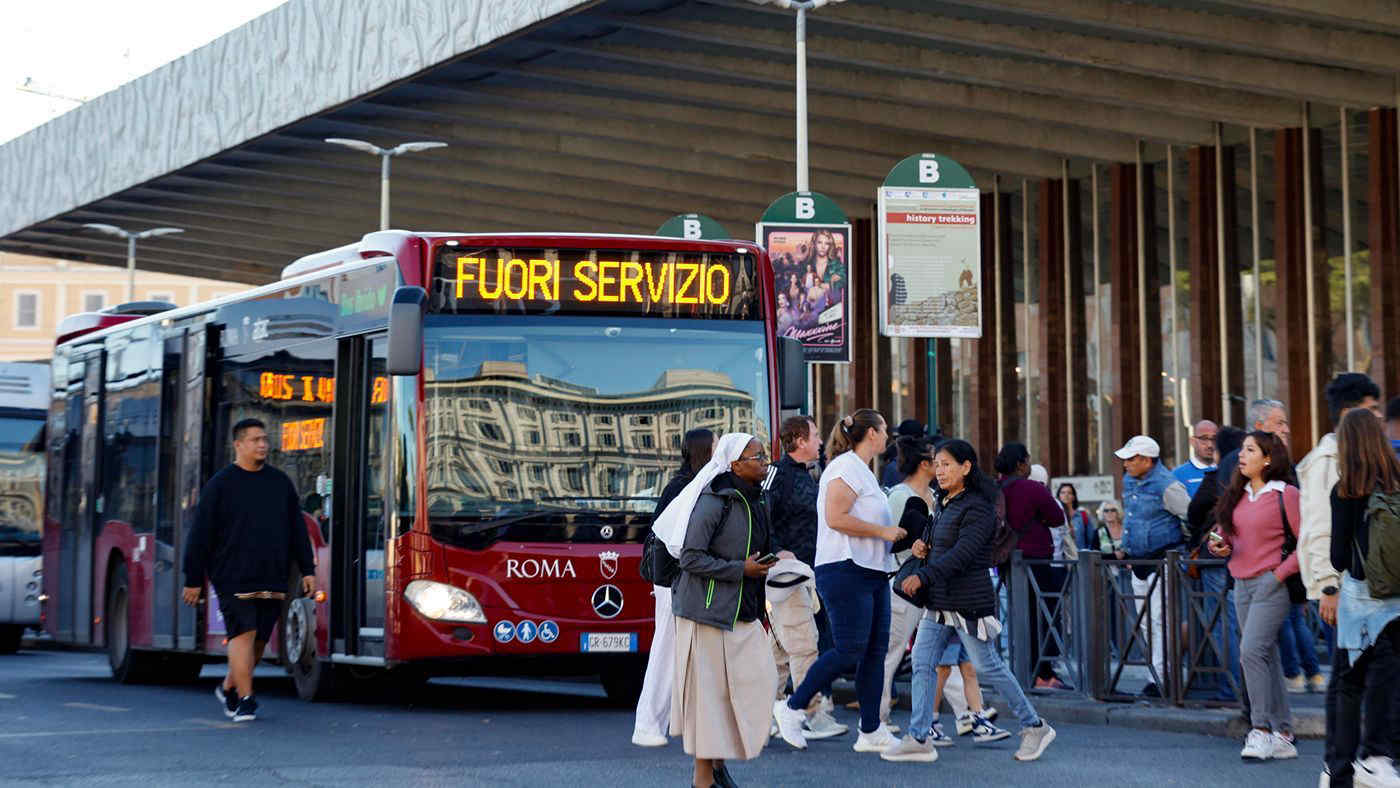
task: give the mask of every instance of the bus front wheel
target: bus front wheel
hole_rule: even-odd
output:
[[[156,655],[133,649],[130,643],[129,620],[129,608],[130,590],[128,571],[123,562],[117,560],[109,574],[104,617],[105,637],[110,667],[113,675],[120,683],[136,683],[151,680],[151,672]]]
[[[0,625],[0,654],[15,654],[19,649],[21,644],[22,634],[25,627],[18,625]]]

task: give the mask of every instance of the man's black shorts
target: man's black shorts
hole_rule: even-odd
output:
[[[224,619],[226,635],[230,639],[250,631],[256,631],[255,639],[266,642],[275,628],[281,613],[282,601],[273,599],[240,599],[232,596],[226,597],[219,597],[220,609]]]

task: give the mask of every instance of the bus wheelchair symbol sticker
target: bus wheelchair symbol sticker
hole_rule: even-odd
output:
[[[539,625],[538,638],[541,643],[548,644],[553,642],[558,638],[559,632],[558,625],[553,620],[543,622]]]
[[[494,638],[501,643],[507,643],[515,638],[516,628],[514,624],[510,621],[502,620],[495,625],[493,632]]]

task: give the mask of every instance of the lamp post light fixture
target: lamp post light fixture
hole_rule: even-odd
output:
[[[389,230],[390,200],[390,161],[394,156],[448,146],[446,142],[428,141],[419,141],[402,143],[392,148],[382,148],[366,141],[343,138],[325,138],[325,142],[338,145],[379,156],[381,160],[380,230]]]
[[[127,258],[128,280],[127,301],[134,301],[136,241],[149,238],[182,233],[183,229],[171,227],[159,227],[139,232],[131,232],[110,224],[100,223],[85,223],[83,227],[116,237],[122,238],[127,241]]]
[[[775,5],[782,8],[796,11],[796,31],[795,38],[796,60],[795,100],[796,112],[796,190],[800,192],[809,191],[807,80],[806,45],[806,13],[843,0],[749,0],[759,5]]]

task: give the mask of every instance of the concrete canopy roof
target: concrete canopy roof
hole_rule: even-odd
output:
[[[793,188],[793,22],[791,13],[738,0],[294,0],[211,44],[0,147],[0,250],[124,265],[124,242],[80,230],[84,222],[185,228],[185,234],[142,242],[137,263],[144,269],[259,283],[271,280],[293,258],[353,241],[378,226],[378,162],[370,156],[323,143],[323,137],[359,137],[387,147],[408,140],[445,140],[451,147],[400,157],[393,162],[392,224],[416,229],[651,232],[673,213],[703,211],[743,237],[769,201]],[[1013,180],[1085,173],[1091,162],[1131,161],[1143,141],[1149,158],[1161,158],[1161,144],[1209,145],[1220,123],[1227,142],[1241,140],[1249,129],[1300,125],[1304,102],[1361,109],[1396,103],[1400,64],[1400,12],[1380,0],[1343,4],[1320,0],[955,0],[851,0],[808,16],[812,184],[854,216],[868,216],[875,188],[894,161],[927,149],[958,158],[987,189],[994,173]]]

